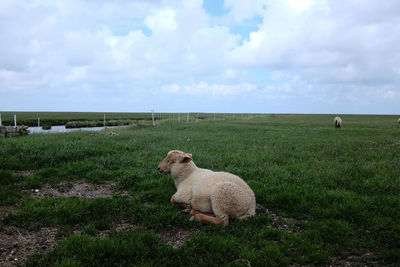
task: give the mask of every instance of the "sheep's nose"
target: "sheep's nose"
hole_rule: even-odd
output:
[[[159,166],[158,167],[157,169],[160,173],[161,170]]]

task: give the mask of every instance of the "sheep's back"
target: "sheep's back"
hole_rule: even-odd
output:
[[[222,182],[231,182],[236,184],[251,194],[254,194],[251,189],[244,180],[237,176],[233,174],[225,172],[214,172],[209,170],[205,170],[201,169],[204,170],[195,174],[194,179],[193,195],[210,196],[212,189],[215,184]]]

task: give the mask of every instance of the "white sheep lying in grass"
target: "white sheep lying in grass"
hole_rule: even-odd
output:
[[[335,128],[341,128],[342,124],[342,119],[338,116],[337,115],[334,119],[334,122]]]
[[[159,165],[157,170],[165,175],[171,173],[178,191],[171,197],[171,203],[178,203],[182,204],[186,207],[186,211],[193,215],[191,219],[195,218],[203,223],[210,223],[216,225],[222,224],[225,226],[229,224],[229,219],[244,219],[254,215],[256,206],[255,195],[247,183],[237,176],[226,172],[215,172],[210,170],[198,168],[192,160],[191,154],[176,150],[171,150],[166,157]]]

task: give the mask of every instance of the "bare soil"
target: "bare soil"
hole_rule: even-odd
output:
[[[270,220],[271,225],[267,226],[269,228],[276,228],[284,232],[289,233],[297,233],[302,231],[301,227],[298,226],[298,224],[306,222],[308,222],[304,220],[300,220],[293,218],[283,216],[271,210],[269,210],[260,204],[257,204],[257,212],[258,214],[263,213],[267,214]]]
[[[172,230],[159,232],[157,234],[166,244],[175,248],[177,248],[183,245],[185,241],[197,233],[197,231],[188,229],[176,229]]]
[[[355,253],[346,258],[342,258],[336,257],[330,259],[330,263],[329,266],[342,266],[346,267],[357,266],[362,266],[377,267],[386,266],[376,260],[376,255],[375,255],[371,252],[367,251],[369,252],[361,253]]]
[[[121,222],[116,224],[114,230],[108,230],[100,231],[100,233],[98,235],[99,237],[104,238],[110,237],[113,233],[122,233],[130,231],[134,231],[138,229],[138,226],[135,225],[126,221],[122,220]]]
[[[45,227],[41,228],[37,231],[32,231],[12,226],[4,226],[0,234],[0,266],[12,266],[19,265],[25,262],[28,258],[34,254],[43,255],[56,246],[56,238],[57,228]]]
[[[57,187],[53,187],[49,185],[46,185],[40,189],[35,189],[22,191],[25,193],[31,194],[35,199],[42,199],[46,197],[54,198],[69,197],[75,197],[82,198],[87,200],[91,200],[97,198],[111,198],[117,194],[122,195],[126,195],[126,192],[114,192],[115,184],[114,182],[111,182],[103,184],[90,184],[83,181],[78,182],[73,184],[69,183],[60,183]]]

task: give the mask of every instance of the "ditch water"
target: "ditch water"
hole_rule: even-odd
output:
[[[55,126],[52,126],[51,129],[45,130],[40,126],[41,127],[28,127],[29,132],[32,133],[60,133],[78,131],[100,131],[104,130],[104,127],[93,127],[73,128],[66,128],[65,125],[59,125]],[[111,127],[106,127],[109,128],[113,128],[116,126],[109,126]]]

